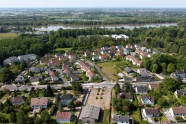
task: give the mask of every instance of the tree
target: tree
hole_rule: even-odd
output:
[[[115,94],[118,94],[120,91],[120,86],[117,82],[115,86],[114,85]]]
[[[3,112],[7,114],[15,110],[14,109],[12,106],[5,106],[3,110]]]
[[[74,102],[72,101],[70,101],[67,105],[68,108],[75,108]]]
[[[22,61],[20,65],[20,69],[23,70],[27,67],[27,63],[24,61]]]
[[[12,93],[12,97],[16,97],[17,96],[17,92],[15,91],[13,92]]]
[[[17,119],[16,124],[26,124],[28,122],[29,118],[27,114],[21,109],[17,112],[16,117],[16,121]]]
[[[43,123],[49,123],[50,117],[50,115],[49,115],[47,110],[44,110],[42,111],[40,117],[41,115],[41,121],[42,119]]]
[[[159,72],[159,66],[157,64],[153,64],[152,67],[152,72],[155,73]]]
[[[4,107],[7,106],[12,106],[12,104],[8,98],[4,103]]]
[[[152,61],[151,60],[150,58],[146,57],[147,58],[143,59],[143,66],[148,70],[150,70]]]
[[[16,121],[16,116],[15,112],[11,112],[10,115],[10,121],[11,123],[15,123]]]
[[[181,104],[186,105],[186,96],[184,95],[183,94],[180,98],[181,102]]]
[[[128,92],[132,90],[132,86],[129,82],[125,82],[124,80],[123,84],[122,89],[123,87],[123,92],[127,93]]]
[[[0,103],[0,111],[2,111],[4,107],[4,105],[1,101]]]
[[[11,71],[9,71],[11,70],[5,67],[1,69],[0,70],[0,82],[8,82],[11,78],[12,80],[13,75]]]
[[[149,124],[148,121],[142,121],[141,124]]]
[[[57,94],[55,97],[55,103],[58,107],[60,100],[60,94]]]
[[[162,97],[157,100],[157,104],[161,106],[167,106],[167,100],[164,98]]]
[[[1,112],[0,114],[0,123],[4,123],[8,122],[8,120]]]
[[[51,87],[49,86],[51,85],[47,85],[46,94],[47,97],[53,97],[53,91]]]
[[[72,90],[75,91],[82,92],[83,90],[81,83],[76,82],[72,82]]]
[[[47,96],[46,93],[46,89],[43,88],[43,89],[39,91],[39,96],[42,97],[46,97]]]
[[[168,93],[169,91],[173,92],[177,89],[179,89],[179,85],[177,81],[175,79],[171,78],[166,78],[161,84],[160,82],[160,87],[163,89],[161,89],[164,93]]]
[[[61,113],[63,110],[63,106],[62,102],[59,102],[59,105],[58,109]]]
[[[52,106],[50,110],[50,115],[51,117],[54,113],[54,111],[55,113],[57,109],[56,105],[52,105]]]
[[[34,124],[42,124],[43,123],[41,119],[37,117],[36,117],[34,121]]]
[[[169,63],[167,68],[167,72],[171,73],[174,72],[175,72],[175,65],[173,63]]]
[[[167,72],[167,65],[164,61],[162,64],[161,62],[162,72],[162,73],[166,74]]]

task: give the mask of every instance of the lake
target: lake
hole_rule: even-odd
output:
[[[45,26],[37,27],[34,29],[41,31],[50,31],[54,30],[55,31],[59,29],[59,28],[66,29],[84,29],[94,27],[106,28],[111,29],[120,28],[124,27],[126,29],[134,29],[136,26],[136,28],[145,27],[156,27],[167,26],[165,27],[172,26],[177,26],[177,23],[162,23],[160,24],[151,24],[135,25],[124,24],[122,25],[55,25]]]

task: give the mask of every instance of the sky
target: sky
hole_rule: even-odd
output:
[[[46,8],[55,8],[53,7],[62,8],[70,8],[77,7],[75,8],[88,7],[88,8],[95,7],[108,7],[115,8],[119,7],[128,8],[136,8],[134,7],[140,8],[144,7],[145,8],[186,8],[186,1],[184,0],[0,0],[0,8],[41,8],[39,7]]]

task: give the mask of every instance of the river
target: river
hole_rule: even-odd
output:
[[[34,29],[41,31],[50,31],[54,30],[55,31],[59,29],[59,28],[66,29],[84,29],[94,27],[106,28],[111,29],[120,28],[124,27],[126,29],[131,29],[131,30],[135,28],[145,27],[149,28],[147,27],[156,27],[167,26],[165,27],[172,26],[177,26],[177,23],[162,23],[160,24],[151,24],[135,25],[124,24],[122,25],[55,25],[45,26],[37,27]]]

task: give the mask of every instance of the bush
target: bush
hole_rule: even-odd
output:
[[[103,99],[101,96],[100,99]]]
[[[103,95],[103,93],[100,94]]]
[[[95,98],[98,99],[98,97]]]
[[[96,94],[99,95],[99,93]]]

